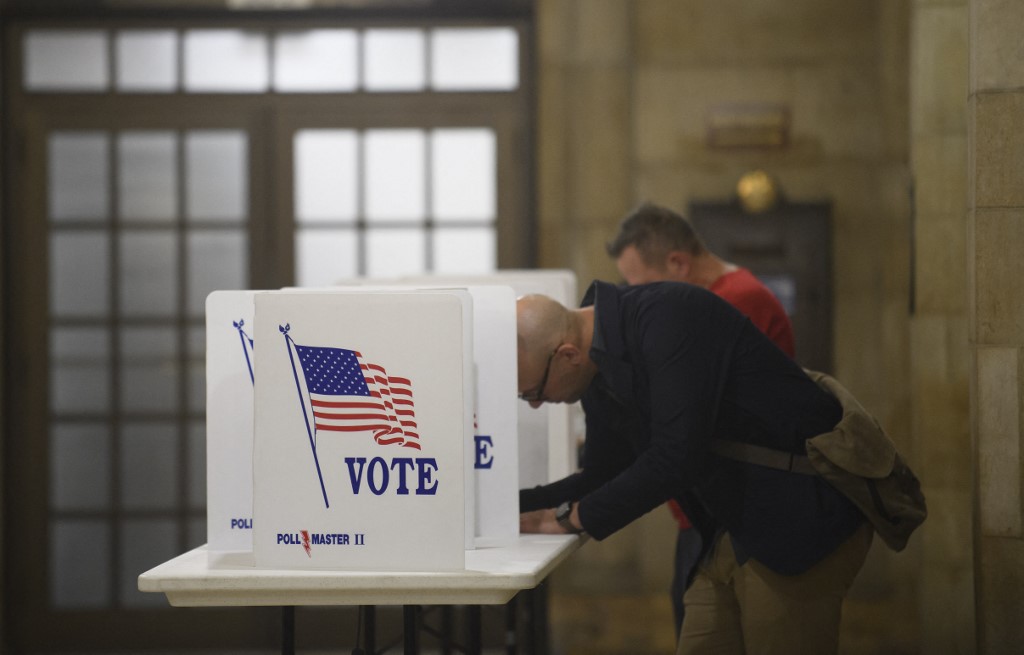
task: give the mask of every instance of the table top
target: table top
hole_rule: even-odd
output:
[[[535,587],[584,542],[585,538],[573,535],[530,535],[521,535],[511,546],[473,549],[465,553],[465,570],[432,572],[390,572],[262,569],[250,567],[211,567],[206,546],[191,550],[140,575],[137,583],[141,591],[164,593],[172,606],[258,606],[313,605],[503,604],[521,590]]]

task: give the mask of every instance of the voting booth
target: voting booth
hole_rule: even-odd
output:
[[[255,296],[256,331],[253,472],[253,556],[258,568],[339,568],[359,570],[455,570],[464,568],[466,509],[466,443],[473,430],[472,303],[467,291],[442,293],[268,293]]]
[[[563,476],[576,467],[571,409],[562,406],[533,410],[517,398],[516,297],[524,293],[545,293],[568,305],[575,304],[575,279],[570,272],[516,272],[512,274],[453,279],[366,280],[327,289],[212,292],[206,302],[208,542],[139,575],[139,590],[164,593],[173,606],[282,606],[282,653],[294,651],[296,606],[358,605],[367,649],[375,650],[375,605],[402,605],[404,653],[417,654],[421,605],[468,605],[470,644],[480,642],[479,604],[506,604],[519,592],[535,588],[584,541],[577,535],[519,535],[518,489]],[[539,651],[546,639],[543,600],[526,602],[531,652]],[[506,611],[505,646],[515,645],[515,605]],[[451,622],[440,629],[441,640],[452,641]],[[527,416],[527,429],[519,430],[519,416]]]
[[[394,293],[398,292],[447,293],[456,289],[468,292],[472,300],[473,359],[475,398],[473,409],[473,433],[466,450],[467,492],[466,505],[467,527],[467,548],[505,546],[513,543],[518,535],[518,490],[519,486],[518,407],[516,384],[516,364],[515,291],[507,285],[468,285],[411,283],[405,284],[360,278],[327,288],[294,288],[288,290],[300,293],[313,293],[325,291],[356,293]]]
[[[359,288],[297,289],[276,292],[217,291],[207,299],[208,455],[208,554],[210,565],[369,570],[456,570],[462,567],[465,549],[509,545],[518,537],[518,443],[515,368],[515,291],[503,285],[454,288],[367,285]],[[355,366],[366,375],[360,385]],[[392,397],[391,407],[377,396]]]
[[[252,472],[254,405],[254,362],[253,358],[254,300],[257,291],[214,291],[206,299],[207,487],[207,543],[211,565],[252,565],[252,528],[253,524],[252,499]]]

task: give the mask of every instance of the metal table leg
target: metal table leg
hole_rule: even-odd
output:
[[[405,605],[403,608],[403,619],[404,631],[403,635],[404,643],[404,655],[418,655],[419,651],[419,615],[420,607],[416,605]]]
[[[281,649],[282,655],[295,655],[295,606],[282,606],[282,644]]]
[[[517,616],[517,603],[518,595],[515,595],[505,606],[505,637],[506,655],[517,655],[518,651]]]
[[[482,651],[482,611],[481,606],[477,605],[467,606],[467,620],[468,624],[467,643],[466,653],[469,655],[479,655]]]

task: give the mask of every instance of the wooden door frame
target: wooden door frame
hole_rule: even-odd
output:
[[[364,123],[394,113],[394,95],[358,93],[344,96],[265,94],[250,95],[218,94],[30,94],[20,90],[21,36],[28,29],[69,26],[37,21],[16,21],[4,27],[3,197],[4,225],[0,241],[0,279],[3,283],[2,379],[3,407],[17,410],[2,413],[3,514],[0,534],[3,538],[3,644],[16,652],[87,649],[142,649],[158,644],[166,649],[264,647],[280,643],[280,617],[276,608],[62,611],[49,608],[47,541],[49,530],[49,416],[45,399],[49,369],[39,364],[48,354],[48,248],[46,142],[52,130],[103,130],[112,135],[126,129],[186,130],[223,128],[244,129],[249,136],[249,278],[253,288],[274,288],[292,283],[294,226],[282,217],[292,217],[291,144],[284,150],[281,143],[298,116],[358,115]],[[431,126],[458,125],[461,117],[481,115],[481,105],[493,108],[490,118],[498,136],[499,165],[499,183],[498,260],[500,267],[524,267],[534,264],[532,87],[526,79],[516,94],[434,93],[422,99]],[[330,611],[311,609],[301,614],[306,635],[343,635],[339,622],[355,630],[355,620],[339,621],[339,614],[354,617],[355,608],[335,608]],[[531,32],[525,24],[519,24],[521,68],[524,72],[532,56]],[[81,29],[114,29],[141,25],[97,21],[72,25]],[[382,629],[402,621],[385,613],[379,616]],[[110,507],[110,520],[117,521],[117,507]],[[202,27],[197,19],[186,26]]]

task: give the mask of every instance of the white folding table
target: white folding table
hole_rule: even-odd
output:
[[[572,535],[520,535],[515,543],[505,547],[483,548],[466,551],[465,570],[432,572],[379,572],[324,570],[278,570],[247,567],[231,568],[210,568],[206,546],[191,550],[140,575],[137,583],[141,591],[164,593],[172,606],[195,607],[220,606],[283,606],[285,627],[282,652],[294,652],[294,606],[325,605],[365,606],[370,608],[367,630],[373,631],[372,608],[379,605],[400,605],[404,607],[404,632],[405,654],[418,653],[417,612],[420,605],[498,605],[508,603],[520,591],[535,588],[562,562],[584,542],[584,538]]]

